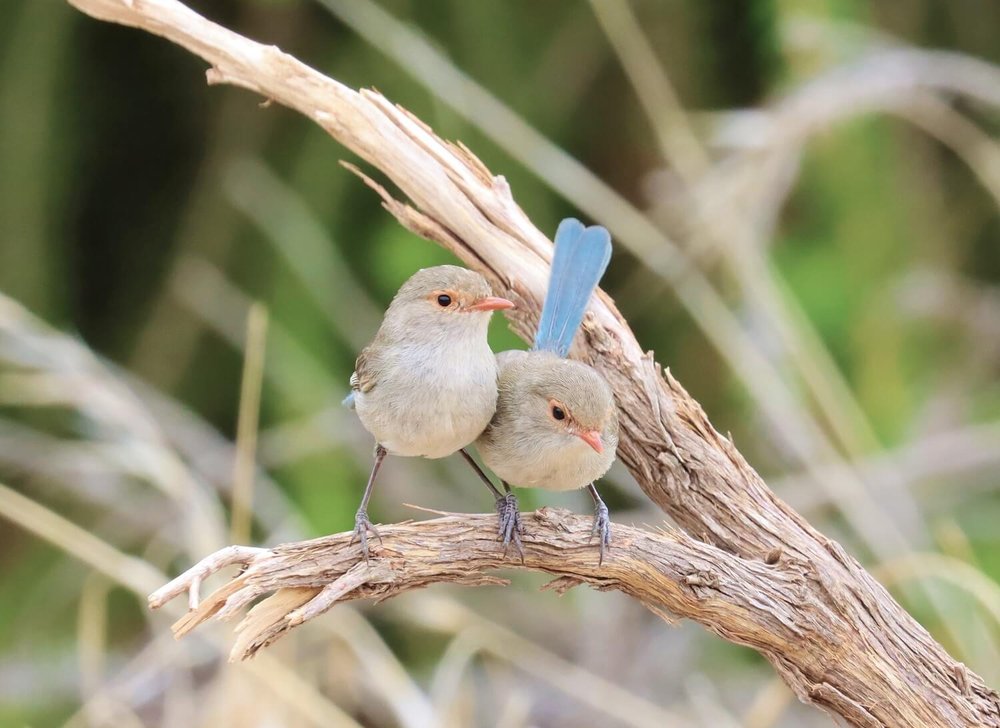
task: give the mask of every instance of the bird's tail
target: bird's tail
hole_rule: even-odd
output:
[[[555,238],[555,248],[549,284],[534,345],[534,349],[551,351],[566,357],[582,319],[591,295],[596,288],[609,262],[611,254],[611,244],[610,235],[604,227],[598,226],[585,227],[579,220],[568,218],[560,223]]]

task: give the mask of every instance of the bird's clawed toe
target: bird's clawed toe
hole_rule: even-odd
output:
[[[362,554],[367,564],[371,555],[368,543],[368,532],[371,531],[378,539],[381,546],[382,538],[378,530],[369,519],[366,511],[362,509],[356,513],[354,531],[350,543],[360,542]]]
[[[505,552],[509,544],[513,543],[523,561],[524,555],[523,545],[521,539],[524,529],[516,497],[513,493],[508,493],[496,500],[496,508],[498,516],[498,537],[502,540]]]
[[[610,548],[611,538],[611,524],[608,510],[603,501],[598,501],[595,507],[595,512],[591,537],[591,541],[595,536],[599,538],[599,564],[603,564],[603,560],[606,548]]]

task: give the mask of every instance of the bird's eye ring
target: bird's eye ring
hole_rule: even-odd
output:
[[[553,405],[551,409],[551,413],[554,419],[561,421],[565,419],[566,415],[563,409],[557,405]]]
[[[445,294],[441,294],[437,296],[437,303],[442,307],[447,307],[451,305],[452,301],[451,296]]]

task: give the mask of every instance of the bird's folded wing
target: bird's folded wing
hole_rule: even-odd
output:
[[[376,350],[370,346],[363,348],[356,360],[355,369],[350,378],[350,385],[352,390],[363,393],[369,391],[375,386],[378,367],[377,362],[378,358]]]

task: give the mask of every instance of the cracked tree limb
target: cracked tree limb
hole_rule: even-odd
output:
[[[569,532],[544,527],[542,541],[527,543],[525,566],[560,574],[563,588],[576,580],[623,589],[648,605],[699,621],[726,639],[761,651],[800,698],[860,726],[1000,726],[1000,696],[954,659],[850,555],[774,496],[732,444],[712,427],[699,404],[642,349],[609,297],[601,292],[584,322],[572,353],[600,370],[616,393],[622,428],[619,455],[649,497],[691,535],[653,535],[620,527],[605,570],[558,571],[562,559],[576,564],[578,523],[567,517]],[[412,231],[443,245],[488,277],[498,292],[519,304],[507,318],[518,335],[530,340],[539,316],[552,248],[517,205],[503,177],[494,177],[466,147],[441,140],[422,122],[373,91],[348,89],[277,49],[251,41],[209,21],[174,0],[68,0],[93,17],[144,29],[177,43],[209,62],[208,82],[240,86],[301,112],[390,179],[409,201],[397,201],[372,181],[387,209]],[[327,570],[296,586],[294,572],[271,577],[278,594],[255,608],[248,617],[267,621],[269,608],[281,617],[301,607],[291,621],[312,617],[310,601],[320,586],[328,603],[356,596],[386,596],[393,583],[419,586],[444,573],[463,583],[496,583],[483,572],[499,565],[486,541],[470,553],[485,515],[385,527],[385,556],[368,571],[353,568],[356,557],[334,537],[307,543],[323,552]],[[253,600],[246,595],[267,585],[258,579],[300,544],[249,555],[249,569],[203,604],[220,606],[216,617],[231,615]],[[200,621],[203,605],[189,615],[190,627]],[[651,576],[643,585],[629,580],[640,572]],[[702,566],[682,575],[678,568],[695,563]],[[638,591],[656,582],[662,593]],[[744,602],[734,598],[737,577]],[[258,633],[247,625],[239,639]],[[635,572],[622,572],[624,558]],[[253,651],[252,640],[237,646]]]
[[[742,558],[673,530],[650,531],[615,524],[615,542],[600,566],[592,535],[591,518],[550,507],[525,515],[524,561],[506,554],[497,541],[495,515],[450,514],[428,521],[381,526],[383,541],[376,549],[377,558],[366,566],[346,533],[264,549],[228,547],[210,556],[150,596],[149,605],[155,609],[186,592],[192,604],[196,590],[208,575],[237,562],[243,567],[239,575],[195,606],[173,626],[179,637],[210,618],[228,619],[242,613],[244,606],[275,593],[252,609],[236,629],[241,634],[230,656],[234,660],[245,659],[301,623],[318,616],[339,602],[363,598],[386,599],[408,590],[438,583],[506,585],[506,581],[487,573],[498,568],[520,568],[550,573],[558,577],[546,587],[561,593],[583,582],[601,590],[616,589],[634,598],[669,621],[683,617],[694,619],[722,636],[767,651],[780,650],[793,641],[831,642],[828,610],[807,592],[801,571]]]

